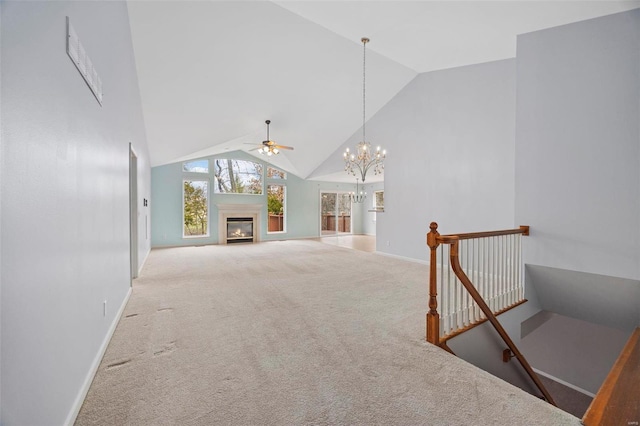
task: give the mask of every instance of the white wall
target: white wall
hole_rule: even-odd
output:
[[[425,260],[429,257],[425,239],[431,220],[439,223],[441,233],[479,231],[513,227],[514,200],[515,64],[515,60],[505,60],[421,74],[408,85],[367,124],[367,131],[373,145],[383,145],[388,151],[385,167],[385,212],[377,216],[377,250],[396,255]],[[350,139],[339,151],[356,142]]]
[[[2,32],[1,28],[2,16],[2,2],[0,2],[0,128],[2,121],[2,104],[1,100],[2,88],[2,56],[1,52],[2,48]],[[2,316],[2,274],[0,270],[0,384],[2,383]],[[0,166],[0,267],[2,264],[2,240],[1,236],[2,210],[2,170]],[[3,140],[1,128],[0,129],[0,165],[3,165]],[[2,422],[1,408],[2,406],[2,387],[0,386],[0,425]]]
[[[531,225],[531,237],[525,240],[525,263],[633,279],[640,279],[640,8],[632,11],[518,36],[517,61],[516,202],[515,207],[516,222]]]
[[[368,211],[374,209],[375,195],[376,191],[384,190],[384,182],[376,182],[376,183],[364,185],[365,191],[367,195],[367,199],[365,200],[360,217],[361,219],[357,234],[376,235],[377,218],[385,213],[379,213]]]
[[[129,250],[128,146],[131,141],[139,157],[139,207],[143,198],[149,198],[150,171],[126,6],[124,2],[2,2],[2,100],[2,110],[1,325],[2,425],[65,424],[73,420],[117,318],[117,314],[130,291]],[[66,53],[65,16],[70,19],[102,79],[104,86],[104,106],[100,106]],[[141,237],[139,250],[143,259],[149,249],[149,241]],[[103,303],[106,299],[108,309],[103,317]]]

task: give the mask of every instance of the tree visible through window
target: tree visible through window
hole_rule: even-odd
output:
[[[286,179],[286,173],[283,171],[271,167],[267,167],[267,178],[274,179]]]
[[[193,181],[185,180],[183,187],[183,209],[184,221],[183,234],[185,237],[192,236],[208,236],[208,181]]]
[[[216,159],[214,162],[214,172],[215,178],[214,193],[233,193],[256,194],[262,194],[263,165],[249,161],[230,159]]]
[[[284,232],[285,230],[284,224],[285,216],[285,201],[286,187],[283,185],[268,185],[267,191],[268,217],[268,232]]]

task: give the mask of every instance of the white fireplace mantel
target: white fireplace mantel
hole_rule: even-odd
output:
[[[261,212],[264,205],[258,204],[216,204],[218,211],[218,244],[227,244],[227,218],[248,217],[252,217],[254,226],[254,242],[260,241],[261,225]]]

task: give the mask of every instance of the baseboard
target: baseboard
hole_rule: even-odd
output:
[[[139,268],[137,272],[137,276],[141,276],[140,275],[145,264],[149,256],[151,249],[150,247],[149,249],[144,256],[143,261],[140,263]]]
[[[429,261],[418,259],[402,256],[388,253],[379,251],[375,251],[374,253],[376,254],[385,256],[401,260],[417,263],[429,266]]]
[[[539,370],[535,368],[532,368],[536,373],[549,379],[557,382],[576,391],[586,395],[593,398],[596,396],[592,393],[586,390],[574,385],[560,379],[549,374]]]
[[[101,362],[110,341],[121,318],[132,292],[132,288],[129,287],[127,294],[122,303],[96,355],[82,387],[76,399],[68,416],[63,425],[71,426],[73,425],[77,417]]]

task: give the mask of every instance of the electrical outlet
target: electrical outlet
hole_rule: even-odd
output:
[[[107,303],[106,299],[103,303],[103,317],[106,317],[107,307]]]
[[[386,242],[386,246],[390,246],[390,242],[388,239]]]

